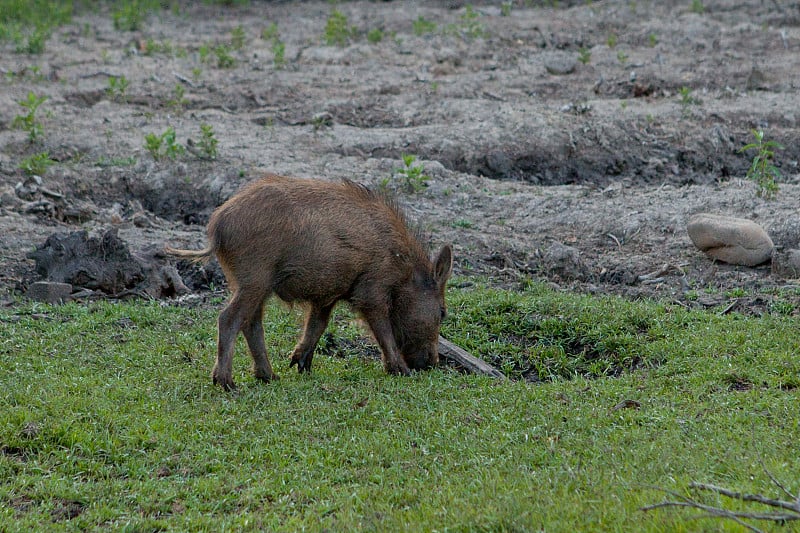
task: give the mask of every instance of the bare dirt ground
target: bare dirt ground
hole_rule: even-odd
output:
[[[186,4],[179,10],[151,14],[138,32],[115,29],[110,11],[81,15],[53,33],[42,56],[18,55],[9,44],[0,51],[0,287],[7,296],[40,279],[28,254],[53,233],[85,230],[94,235],[113,227],[132,252],[166,262],[157,252],[166,243],[181,247],[202,247],[207,215],[238,188],[264,170],[301,177],[344,178],[396,189],[410,217],[426,231],[433,245],[454,243],[458,274],[487,276],[494,283],[513,286],[522,278],[546,279],[568,290],[663,298],[694,306],[726,306],[733,298],[740,311],[763,312],[778,298],[796,298],[800,287],[786,259],[800,244],[800,142],[800,3],[777,0],[559,2],[556,8],[508,4],[441,2],[253,3],[245,8]],[[751,269],[713,263],[692,245],[685,230],[688,217],[701,211],[750,218],[766,228],[776,245],[774,263]],[[744,179],[753,155],[738,152],[752,137],[753,128],[785,146],[774,159],[783,176],[775,200],[757,198],[753,182]],[[145,148],[144,135],[173,128],[181,145],[200,138],[200,124],[210,124],[219,143],[217,159],[207,161],[190,152],[175,159],[154,160]],[[29,92],[49,97],[39,110],[44,135],[35,143],[12,124]],[[397,170],[403,154],[417,155],[430,179],[422,192],[403,192]],[[344,47],[324,44],[325,23],[336,8],[357,31]],[[36,184],[19,167],[24,157],[47,151],[55,162]],[[244,31],[243,47],[229,51],[236,65],[225,69],[211,49],[234,40],[237,26]],[[273,22],[285,47],[285,65],[275,66],[275,38],[263,33]],[[216,281],[182,270],[188,285],[198,287]],[[110,94],[110,78],[124,76],[128,83],[124,93]],[[436,25],[432,31],[414,32],[419,17]]]

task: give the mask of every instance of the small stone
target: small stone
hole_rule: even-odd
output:
[[[28,289],[26,295],[30,299],[47,303],[52,304],[62,303],[63,301],[67,300],[72,292],[72,285],[67,283],[44,281],[39,281],[32,284]]]
[[[551,276],[558,276],[561,280],[568,281],[578,280],[583,281],[590,277],[588,269],[580,255],[580,251],[573,247],[565,245],[559,242],[554,242],[544,253],[541,260],[541,264],[544,270]]]
[[[566,75],[572,73],[575,69],[577,65],[577,59],[571,55],[561,52],[554,52],[546,55],[544,59],[544,66],[548,73],[555,75]]]
[[[696,214],[691,217],[687,226],[687,230],[690,238],[696,247],[713,259],[735,265],[756,266],[770,260],[775,246],[769,236],[761,226],[750,220],[720,215],[708,214]]]

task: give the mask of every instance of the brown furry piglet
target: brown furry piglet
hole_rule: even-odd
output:
[[[265,382],[276,378],[266,352],[262,322],[265,300],[274,292],[282,301],[303,303],[307,311],[302,335],[291,356],[290,366],[297,365],[299,372],[310,371],[314,350],[336,303],[344,299],[365,319],[381,348],[385,370],[393,374],[409,374],[411,369],[425,369],[438,363],[438,336],[440,323],[445,314],[444,288],[452,270],[452,248],[446,244],[432,263],[416,236],[408,228],[403,215],[396,205],[383,196],[351,181],[333,182],[268,175],[244,188],[212,213],[207,229],[209,244],[205,250],[196,251],[167,248],[167,253],[200,262],[216,255],[232,291],[231,300],[219,316],[217,358],[212,374],[213,382],[230,391],[235,387],[232,377],[232,357],[236,336],[242,330],[254,362],[254,375]]]

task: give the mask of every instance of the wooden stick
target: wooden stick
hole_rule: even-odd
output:
[[[484,361],[473,356],[465,350],[441,336],[439,336],[439,352],[440,356],[448,360],[456,363],[472,373],[488,375],[500,379],[507,379],[504,374]]]

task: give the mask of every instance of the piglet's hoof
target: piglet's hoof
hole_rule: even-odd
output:
[[[296,352],[292,354],[290,361],[290,368],[296,365],[299,373],[307,372],[311,373],[311,367],[312,357],[307,353],[298,353]]]
[[[280,380],[277,374],[271,373],[264,373],[256,371],[254,375],[259,380],[265,383],[270,383],[268,382]]]
[[[385,368],[386,372],[393,375],[399,375],[408,376],[412,373],[406,364],[402,363],[396,364],[386,363]]]
[[[236,390],[236,387],[230,375],[219,374],[215,371],[212,375],[212,380],[215,385],[219,385],[226,391],[231,392]]]

